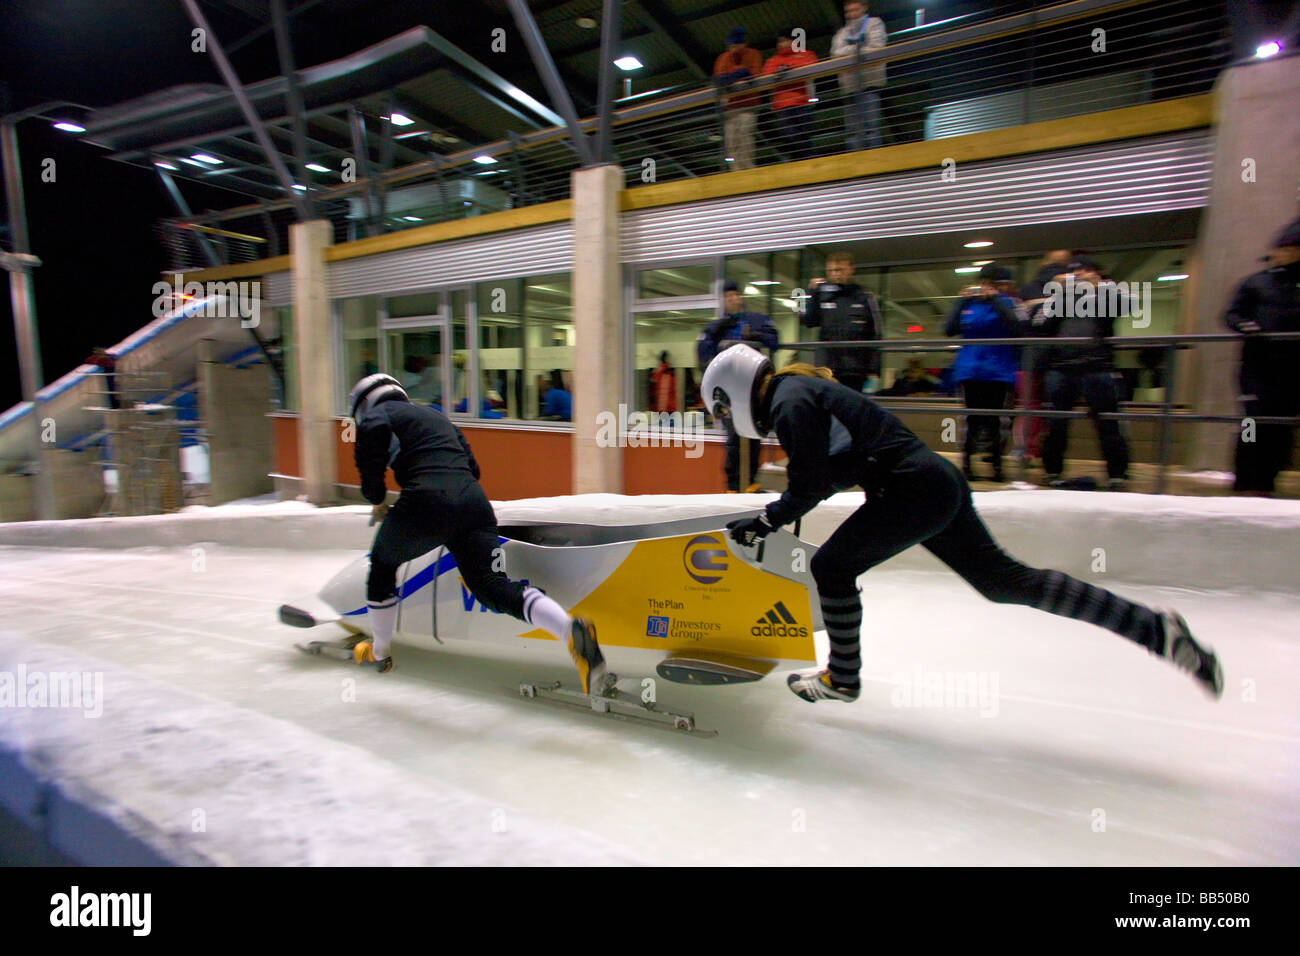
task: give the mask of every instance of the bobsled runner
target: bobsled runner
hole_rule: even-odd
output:
[[[544,590],[573,614],[594,620],[610,671],[644,673],[652,669],[664,680],[693,685],[720,685],[756,681],[779,667],[798,667],[816,660],[812,633],[823,625],[809,566],[817,548],[780,528],[751,549],[741,548],[722,529],[726,522],[751,512],[717,515],[630,526],[547,523],[507,524],[498,527],[506,573]],[[450,639],[522,645],[555,639],[541,629],[483,607],[467,588],[450,553],[440,547],[398,568],[400,602],[394,644],[430,649]],[[310,641],[296,646],[309,653],[351,660],[350,645],[368,632],[365,594],[368,560],[361,556],[333,577],[312,601],[280,606],[280,621],[304,629],[336,622],[353,634],[350,641]],[[523,682],[519,692],[529,698],[557,699],[605,713],[642,718],[695,732],[692,715],[668,713],[611,685],[604,694],[583,695],[542,682]]]

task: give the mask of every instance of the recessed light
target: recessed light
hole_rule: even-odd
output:
[[[328,172],[332,171],[328,167],[315,163],[309,163],[305,165],[307,169],[319,172]]]
[[[1269,41],[1257,47],[1255,54],[1256,58],[1262,59],[1274,56],[1281,51],[1281,45],[1276,41]]]
[[[577,18],[575,22],[579,28],[588,30],[596,28],[597,22],[594,18],[586,16]]]
[[[485,154],[481,154],[473,158],[473,162],[483,165],[490,165],[495,164],[499,161],[491,156]]]
[[[971,266],[969,267],[960,267],[953,270],[957,274],[963,274],[976,273],[980,271],[980,268],[975,266]]]
[[[993,245],[993,241],[978,240],[980,241],[972,241],[964,244],[964,248],[984,248]]]
[[[196,154],[192,154],[191,159],[204,164],[217,165],[221,164],[222,160],[207,154],[200,153]]]
[[[613,64],[623,71],[634,71],[642,68],[643,64],[634,56],[630,55],[626,55],[615,60]]]
[[[1157,281],[1179,281],[1189,278],[1188,274],[1176,274],[1170,274],[1162,275],[1157,278]]]
[[[293,184],[293,189],[302,191],[306,191],[306,186],[301,184]]]
[[[403,216],[402,219],[406,221],[413,222],[421,222],[423,218],[412,216]]]
[[[415,121],[409,117],[398,112],[393,112],[390,116],[385,118],[389,120],[393,125],[402,126],[412,125]]]
[[[71,122],[61,121],[53,124],[53,128],[63,131],[74,133],[82,133],[86,131],[85,127]]]
[[[754,280],[752,284],[758,286],[779,285],[780,283],[775,280]]]
[[[177,171],[178,167],[168,162],[160,161],[155,161],[154,165],[160,168],[173,171]]]
[[[974,261],[972,265],[979,266],[984,266],[992,264],[995,260],[980,260],[978,261]]]

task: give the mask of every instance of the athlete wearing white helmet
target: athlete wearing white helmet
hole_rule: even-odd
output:
[[[713,416],[731,419],[738,433],[756,438],[774,432],[788,456],[787,490],[756,517],[728,523],[731,538],[746,546],[804,515],[832,493],[860,485],[866,492],[866,502],[832,534],[810,562],[831,646],[828,668],[811,673],[789,675],[788,686],[804,700],[856,700],[860,692],[860,637],[862,609],[856,582],[860,574],[919,542],[991,601],[1028,606],[1105,627],[1188,671],[1214,698],[1222,695],[1223,675],[1215,652],[1198,644],[1182,617],[1173,611],[1156,611],[1056,571],[1029,568],[1000,550],[974,509],[969,486],[958,467],[928,449],[901,421],[863,394],[836,382],[830,370],[798,362],[776,371],[766,357],[742,344],[720,353],[705,371],[700,394]]]
[[[382,373],[364,377],[352,390],[347,403],[357,426],[355,457],[364,496],[384,519],[372,544],[367,589],[368,621],[373,637],[354,646],[357,663],[376,664],[382,673],[392,668],[391,644],[398,610],[396,575],[400,565],[445,544],[451,554],[467,587],[486,608],[508,614],[545,630],[567,645],[587,694],[605,691],[607,670],[592,621],[582,618],[572,619],[561,606],[538,589],[513,580],[494,568],[498,538],[496,516],[478,481],[480,469],[463,434],[443,413],[429,406],[412,404],[398,381]],[[402,491],[392,509],[386,509],[386,473],[390,466]]]

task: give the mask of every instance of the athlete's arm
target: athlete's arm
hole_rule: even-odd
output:
[[[385,474],[387,470],[390,451],[390,443],[394,439],[385,415],[372,413],[364,417],[357,427],[357,439],[354,451],[354,459],[361,478],[361,491],[366,500],[373,504],[380,504],[386,500]]]
[[[780,498],[765,508],[768,521],[775,528],[797,520],[812,509],[830,493],[829,440],[830,427],[829,414],[806,399],[781,405],[774,424],[779,441],[788,455],[787,488]]]
[[[477,481],[481,476],[480,469],[469,444],[463,433],[459,428],[455,428],[461,445],[468,459],[469,467],[473,476]]]

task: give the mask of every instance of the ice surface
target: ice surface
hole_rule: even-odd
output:
[[[787,692],[780,674],[740,687],[696,688],[657,683],[662,705],[692,710],[717,739],[691,738],[517,697],[520,679],[572,681],[570,665],[553,644],[503,649],[454,642],[435,652],[399,651],[397,671],[383,676],[291,651],[304,633],[278,624],[274,609],[293,595],[313,591],[356,551],[204,544],[201,556],[182,543],[124,549],[0,545],[0,668],[104,670],[104,715],[92,720],[74,711],[0,708],[0,743],[131,820],[178,858],[234,863],[535,862],[1014,864],[1300,864],[1300,597],[1294,588],[1220,588],[1148,568],[1143,584],[1110,573],[1091,578],[1139,601],[1177,607],[1223,658],[1229,686],[1222,702],[1208,701],[1186,676],[1108,632],[1027,609],[990,605],[949,572],[899,563],[863,575],[865,694],[855,705],[802,703]],[[1227,518],[1242,534],[1222,546],[1202,538],[1197,553],[1206,566],[1243,561],[1252,537],[1283,542],[1277,531],[1300,524],[1300,507],[1291,502],[1032,492],[980,496],[980,510],[1034,546],[1032,527],[1046,553],[1087,545],[1059,529],[1107,524],[1111,550],[1148,547],[1151,515],[1174,526]],[[500,520],[590,520],[619,524],[736,510],[768,499],[744,495],[691,498],[592,496],[500,504]],[[317,514],[318,521],[347,524],[365,545],[364,508]],[[861,494],[819,508],[808,533],[858,505]],[[974,697],[943,700],[942,683],[969,676]],[[207,832],[190,832],[192,809],[206,809]],[[1196,542],[1171,533],[1165,543],[1186,553]],[[187,515],[139,521],[185,523]],[[210,531],[212,517],[186,527]]]

